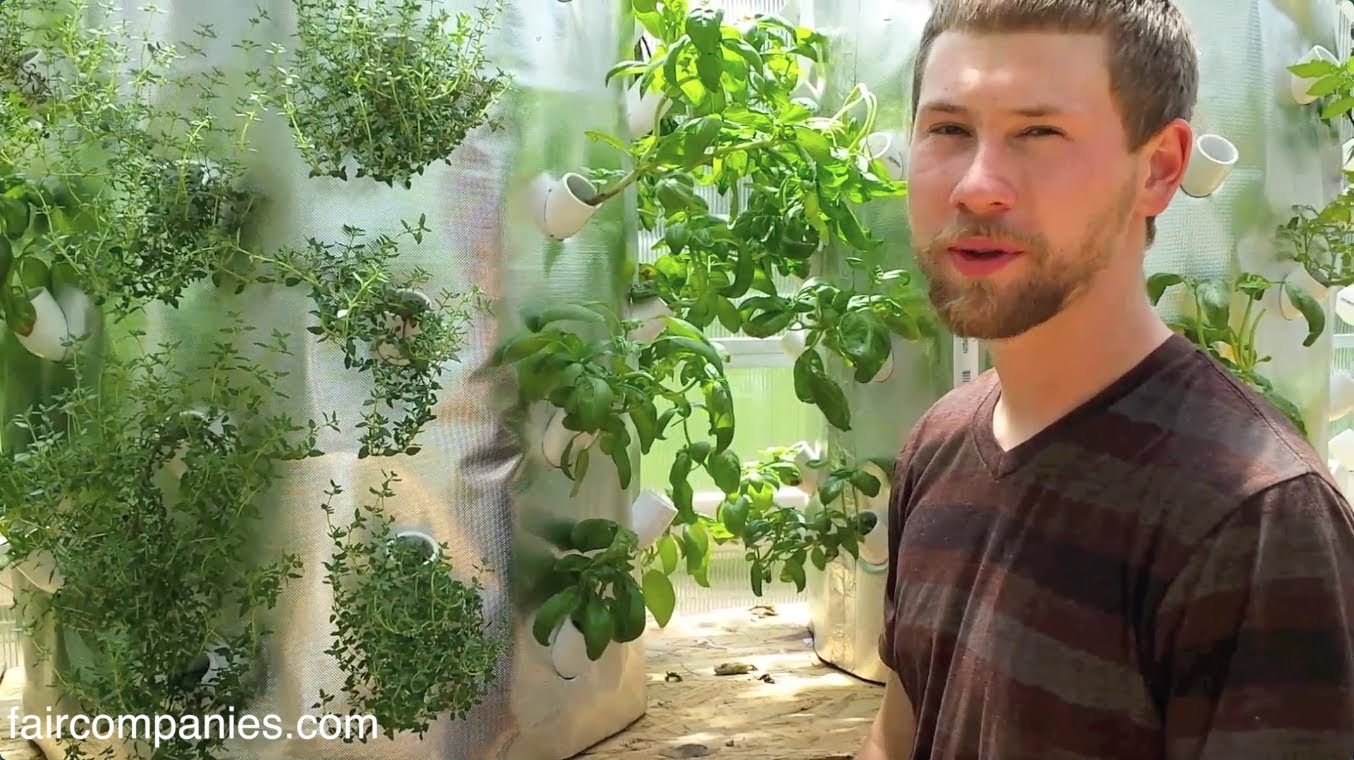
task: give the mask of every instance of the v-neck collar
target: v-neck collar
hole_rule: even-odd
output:
[[[1180,356],[1198,351],[1194,344],[1179,334],[1173,334],[1136,365],[1086,401],[1010,450],[1004,450],[994,436],[993,421],[995,406],[1001,395],[1001,383],[998,375],[974,410],[969,427],[971,438],[986,468],[994,479],[1001,479],[1018,470],[1033,459],[1053,441],[1108,407],[1138,387],[1153,374]]]

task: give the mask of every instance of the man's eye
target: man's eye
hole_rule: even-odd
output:
[[[930,132],[934,134],[961,136],[967,134],[966,130],[956,125],[948,124],[937,125],[931,128]]]
[[[1062,134],[1061,131],[1051,127],[1033,127],[1026,130],[1023,134],[1029,136],[1043,137],[1044,136],[1057,136]]]

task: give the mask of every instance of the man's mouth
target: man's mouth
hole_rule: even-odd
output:
[[[984,277],[994,274],[1025,251],[1019,248],[996,239],[975,237],[956,240],[947,247],[957,269],[962,275],[970,277]]]
[[[1012,256],[1023,252],[1019,247],[997,240],[986,238],[965,238],[956,241],[947,248],[952,253],[973,260],[992,260],[1007,256]]]

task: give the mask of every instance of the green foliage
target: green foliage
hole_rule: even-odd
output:
[[[719,455],[731,444],[734,427],[733,407],[721,353],[698,329],[682,320],[667,316],[665,331],[650,343],[640,344],[627,338],[627,330],[635,324],[622,319],[603,303],[592,302],[546,309],[527,318],[524,332],[503,345],[496,357],[498,364],[515,366],[518,386],[525,402],[545,401],[565,412],[564,428],[593,437],[589,446],[576,450],[571,441],[561,464],[565,475],[575,481],[575,494],[588,470],[593,445],[617,466],[621,487],[628,488],[632,477],[630,425],[637,432],[640,451],[647,454],[656,440],[665,438],[669,428],[680,423],[683,434],[690,440],[689,420],[700,410],[708,420],[706,448]],[[691,403],[690,393],[700,392],[703,403]],[[687,505],[692,490],[683,475]]]
[[[267,91],[277,93],[312,175],[348,179],[348,161],[356,162],[356,176],[406,187],[433,162],[447,159],[473,129],[486,125],[496,130],[501,125],[488,114],[511,84],[503,71],[486,72],[485,47],[505,0],[490,0],[472,15],[462,12],[455,17],[437,8],[438,0],[390,0],[366,4],[353,0],[294,0],[298,24],[297,43],[288,62],[277,49],[277,75],[268,81]]]
[[[1308,324],[1308,334],[1302,344],[1311,347],[1325,329],[1326,319],[1321,305],[1296,283],[1271,281],[1255,273],[1242,273],[1235,277],[1205,279],[1162,271],[1150,276],[1147,281],[1148,294],[1153,304],[1157,304],[1170,287],[1183,286],[1189,295],[1193,312],[1169,322],[1173,330],[1189,339],[1237,377],[1263,396],[1291,421],[1304,436],[1308,433],[1300,409],[1276,389],[1271,381],[1258,372],[1259,365],[1271,360],[1271,356],[1259,354],[1255,341],[1260,322],[1267,311],[1259,303],[1272,288],[1280,287]],[[1240,314],[1236,306],[1236,300],[1241,300]]]
[[[627,643],[638,639],[647,627],[646,609],[652,611],[660,625],[665,625],[676,602],[670,584],[665,588],[651,587],[647,579],[643,588],[635,579],[637,548],[637,535],[613,521],[601,518],[588,518],[574,523],[564,552],[554,562],[543,590],[546,599],[538,609],[532,624],[532,635],[541,646],[550,646],[560,625],[574,625],[583,636],[589,661],[598,661],[612,643]]]
[[[709,587],[708,572],[713,546],[736,541],[744,548],[744,558],[749,562],[751,590],[760,597],[766,584],[776,580],[792,584],[802,593],[807,584],[806,563],[811,562],[820,571],[843,553],[858,559],[859,542],[875,527],[878,516],[859,510],[857,492],[877,497],[883,484],[865,469],[843,466],[834,468],[818,487],[816,509],[806,510],[777,503],[778,490],[803,483],[803,473],[794,458],[800,453],[796,446],[764,450],[758,460],[744,463],[730,452],[726,463],[711,471],[725,494],[713,520],[681,505],[672,525],[644,555],[646,590],[652,574],[666,578],[682,566],[700,586]],[[689,453],[684,451],[677,456],[680,464]]]
[[[299,425],[268,409],[279,375],[250,364],[235,346],[253,330],[240,325],[215,336],[209,359],[182,372],[172,365],[180,347],[170,344],[125,362],[109,358],[93,383],[64,391],[24,412],[21,419],[32,441],[0,465],[0,531],[10,542],[8,560],[42,586],[55,579],[60,586],[47,597],[20,597],[27,634],[53,623],[71,648],[71,665],[57,669],[60,688],[91,714],[128,715],[181,714],[204,715],[245,708],[261,686],[256,666],[267,632],[261,617],[275,606],[285,581],[299,577],[300,561],[294,554],[257,562],[247,561],[259,543],[260,500],[277,482],[286,463],[316,454],[317,424]],[[171,737],[163,756],[210,758],[219,750],[220,737],[194,738],[191,734]],[[209,647],[227,664],[211,684],[200,679]]]
[[[1339,63],[1319,60],[1290,65],[1287,70],[1302,78],[1315,80],[1308,90],[1307,94],[1319,98],[1327,99],[1320,109],[1321,119],[1328,120],[1342,117],[1351,118],[1351,111],[1354,111],[1354,60],[1349,60]]]
[[[1323,286],[1340,288],[1354,284],[1354,193],[1347,189],[1320,210],[1306,205],[1293,207],[1297,214],[1277,230],[1277,239],[1291,247],[1293,259],[1302,265],[1315,280]],[[1346,181],[1354,179],[1354,172],[1344,171]]]
[[[6,233],[16,258],[35,257],[51,267],[62,261],[70,266],[86,294],[118,317],[134,311],[147,299],[174,305],[192,283],[218,272],[239,250],[243,223],[255,197],[239,180],[242,172],[234,154],[220,150],[236,138],[228,122],[212,112],[209,96],[201,94],[181,112],[166,104],[162,93],[203,91],[221,72],[209,68],[198,77],[174,73],[202,53],[190,42],[181,47],[144,43],[139,67],[119,39],[133,36],[124,24],[94,34],[82,26],[89,4],[83,0],[10,0],[0,6],[0,28],[7,29],[3,46],[28,61],[17,69],[0,68],[0,126],[6,138],[0,145],[0,190],[6,199]],[[259,116],[259,105],[243,101],[236,112],[245,124]],[[123,83],[115,78],[118,71],[131,71]],[[25,22],[29,18],[47,19],[41,26]],[[211,34],[199,29],[199,39]]]
[[[254,255],[252,260],[268,268],[248,278],[257,283],[280,282],[289,287],[305,285],[316,307],[311,313],[316,322],[307,329],[321,340],[341,345],[346,368],[372,374],[373,391],[365,403],[358,457],[412,455],[421,450],[415,440],[425,425],[433,420],[432,409],[441,390],[440,374],[449,363],[458,360],[464,334],[472,318],[490,308],[478,286],[463,294],[439,293],[435,299],[418,297],[418,291],[432,276],[418,267],[396,278],[392,273],[404,237],[420,244],[426,228],[426,217],[420,217],[417,227],[402,222],[403,231],[364,240],[365,231],[345,225],[343,241],[334,245],[310,239],[305,249],[284,249],[273,255]]]
[[[424,218],[390,235],[344,227],[338,243],[312,238],[300,246],[264,251],[250,230],[268,199],[245,170],[250,130],[283,95],[263,73],[248,72],[260,89],[229,102],[222,94],[232,77],[202,60],[217,31],[205,27],[177,45],[140,39],[124,24],[84,27],[100,11],[85,0],[6,0],[0,3],[0,341],[6,373],[0,405],[0,531],[11,541],[10,558],[29,573],[52,567],[64,585],[21,597],[27,628],[53,625],[72,655],[69,668],[56,661],[58,684],[76,710],[90,714],[205,714],[246,707],[258,688],[268,631],[261,621],[301,566],[296,555],[260,556],[259,522],[267,496],[288,464],[315,455],[320,429],[343,433],[337,415],[297,422],[287,415],[286,374],[265,368],[293,364],[297,337],[278,330],[264,337],[236,313],[218,315],[232,325],[219,339],[148,349],[135,326],[149,306],[171,321],[186,295],[216,287],[220,302],[259,284],[303,289],[314,305],[310,339],[340,346],[345,367],[371,376],[373,391],[356,426],[360,456],[413,455],[438,395],[440,372],[456,359],[466,324],[485,306],[480,293],[421,295],[429,273],[401,265],[399,254],[422,241]],[[343,551],[335,563],[337,645],[330,653],[348,674],[344,694],[356,708],[380,713],[385,731],[421,731],[444,711],[460,715],[479,699],[497,654],[482,625],[477,584],[458,581],[445,559],[416,566],[381,532],[383,501],[363,512],[363,531],[334,529]],[[412,169],[414,138],[428,138],[427,149],[444,158],[488,103],[446,102],[448,86],[471,92],[470,75],[448,79],[452,46],[462,66],[477,67],[482,30],[446,35],[396,26],[408,39],[433,41],[401,52],[384,77],[422,73],[401,113],[381,112],[413,132],[364,136],[355,151],[370,173],[399,177]],[[44,326],[32,300],[43,290],[77,295],[92,311],[94,329],[82,334],[62,300],[74,344],[65,365],[37,358],[13,340]],[[161,750],[161,756],[211,758],[220,753],[220,739],[188,736]],[[363,12],[365,21],[413,19],[413,5]],[[408,658],[410,640],[438,648],[434,656]],[[226,666],[204,681],[208,650]],[[347,59],[348,73],[362,74],[361,59]],[[484,97],[497,97],[500,80],[490,80]],[[364,582],[354,585],[347,568],[359,568]]]
[[[408,730],[422,738],[431,722],[445,716],[459,720],[482,700],[504,650],[504,642],[482,634],[487,625],[479,578],[463,582],[447,557],[448,547],[443,544],[430,555],[426,547],[398,538],[384,504],[396,495],[391,486],[399,478],[388,472],[380,486],[371,489],[376,503],[359,507],[347,525],[335,524],[335,509],[329,501],[324,506],[336,552],[328,563],[325,583],[333,588],[335,601],[335,643],[325,652],[335,658],[346,676],[341,696],[323,691],[316,707],[332,715],[342,703],[350,716],[373,716],[387,738]],[[331,499],[344,491],[333,482],[326,493]],[[372,737],[346,735],[345,742]]]

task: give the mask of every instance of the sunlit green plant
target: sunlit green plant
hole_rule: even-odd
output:
[[[1310,347],[1325,330],[1326,316],[1320,304],[1298,284],[1289,282],[1274,282],[1258,274],[1246,272],[1233,277],[1202,278],[1168,272],[1157,272],[1147,279],[1147,288],[1152,304],[1157,304],[1168,289],[1177,286],[1185,288],[1189,297],[1190,312],[1168,321],[1173,330],[1189,339],[1271,403],[1306,436],[1307,428],[1300,409],[1274,387],[1273,383],[1259,372],[1259,366],[1271,360],[1270,356],[1261,354],[1256,344],[1257,330],[1267,311],[1260,303],[1268,291],[1280,287],[1307,323],[1308,333],[1301,345]],[[1235,301],[1241,301],[1239,313]]]
[[[313,175],[348,179],[350,161],[357,176],[406,187],[433,162],[446,161],[467,135],[479,126],[500,127],[490,111],[511,84],[503,71],[487,71],[486,45],[504,5],[504,0],[489,0],[473,14],[461,13],[454,17],[439,8],[439,0],[378,0],[369,4],[355,0],[294,0],[298,27],[296,43],[290,51],[278,50],[277,72],[268,89],[280,97],[279,105],[289,118],[295,140]],[[290,52],[290,60],[282,60],[282,52]]]

